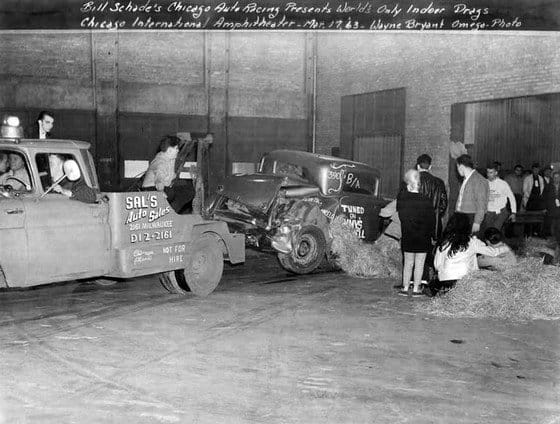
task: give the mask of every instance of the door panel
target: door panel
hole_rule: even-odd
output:
[[[0,265],[2,268],[9,286],[19,286],[26,280],[27,274],[27,240],[24,228],[25,218],[25,212],[23,202],[18,198],[0,198]]]
[[[397,195],[399,189],[401,178],[401,173],[402,137],[397,135],[388,135],[386,136],[379,136],[357,137],[354,141],[354,150],[353,155],[356,160],[372,166],[380,171],[382,176],[379,194],[382,196],[393,198]]]
[[[27,281],[29,285],[38,283],[60,281],[102,275],[108,271],[109,249],[108,205],[106,203],[88,204],[70,199],[60,194],[49,194],[43,198],[26,201],[25,208],[27,217],[26,225],[29,247],[29,277]]]
[[[358,237],[367,242],[372,242],[378,237],[378,216],[380,208],[380,201],[372,195],[364,195],[352,194],[340,198],[339,206],[336,216],[343,216],[346,222],[351,226]]]
[[[402,168],[402,147],[404,138],[405,120],[406,92],[404,88],[386,90],[343,96],[341,104],[341,122],[340,149],[343,157],[368,163],[381,171],[381,180],[380,195],[393,198],[397,195],[400,184]]]

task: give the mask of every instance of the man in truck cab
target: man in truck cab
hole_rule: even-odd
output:
[[[66,160],[63,165],[64,176],[70,183],[70,188],[64,188],[57,184],[54,186],[53,191],[65,195],[71,199],[80,201],[86,203],[95,203],[97,200],[97,195],[94,189],[88,186],[81,174],[78,164],[73,160]]]
[[[52,185],[50,191],[65,195],[71,199],[81,201],[87,203],[95,203],[97,200],[97,194],[95,190],[87,185],[84,179],[77,163],[73,155],[60,153],[40,153],[36,155],[37,167],[41,176],[41,183],[46,193]]]
[[[29,190],[31,187],[29,174],[26,168],[25,162],[20,153],[10,152],[8,155],[9,170],[0,176],[0,185],[10,185],[15,190]]]

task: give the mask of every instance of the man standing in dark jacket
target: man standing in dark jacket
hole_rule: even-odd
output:
[[[417,168],[420,173],[420,188],[419,192],[430,199],[433,206],[436,219],[436,227],[434,237],[436,240],[441,235],[442,229],[442,219],[446,211],[448,204],[447,194],[444,182],[439,178],[434,176],[430,173],[432,160],[428,154],[421,154],[417,160]]]
[[[433,175],[429,172],[431,169],[432,158],[427,154],[422,154],[417,159],[417,169],[420,175],[420,184],[419,193],[431,200],[434,210],[435,226],[434,233],[432,238],[435,240],[439,239],[442,231],[442,219],[446,211],[448,204],[447,192],[443,180]],[[422,279],[427,282],[429,278],[429,268],[433,266],[433,252],[429,251],[426,259]]]

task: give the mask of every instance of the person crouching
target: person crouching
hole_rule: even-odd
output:
[[[477,259],[479,268],[485,268],[493,270],[504,270],[509,268],[512,266],[517,264],[517,259],[513,251],[502,240],[502,233],[497,228],[492,227],[485,229],[484,238],[488,245],[495,248],[502,247],[508,250],[496,256],[480,255]]]
[[[445,291],[453,287],[456,282],[472,271],[478,270],[477,254],[481,254],[494,257],[508,252],[509,247],[505,245],[496,247],[488,246],[476,237],[471,235],[472,227],[468,214],[454,213],[449,220],[436,249],[434,261],[434,266],[438,273],[438,279],[430,282],[427,288],[427,294],[434,296],[441,291]]]

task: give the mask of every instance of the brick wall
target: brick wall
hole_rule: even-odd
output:
[[[0,108],[33,108],[91,110],[96,112],[98,141],[111,157],[116,152],[110,148],[115,138],[116,110],[129,113],[179,114],[196,117],[209,117],[210,127],[217,135],[215,150],[218,161],[226,161],[226,151],[222,145],[226,132],[224,118],[254,118],[255,122],[240,120],[246,127],[237,127],[229,134],[239,143],[245,131],[254,144],[262,137],[252,130],[263,123],[276,129],[280,124],[269,119],[277,119],[300,132],[294,137],[305,148],[305,126],[297,123],[308,119],[311,87],[310,34],[299,32],[222,33],[178,32],[101,32],[92,34],[85,32],[40,33],[20,31],[2,33],[0,72]],[[434,158],[434,173],[447,180],[450,110],[453,103],[555,92],[560,92],[560,35],[552,33],[329,33],[318,33],[317,130],[316,136],[318,152],[326,153],[339,144],[341,96],[401,87],[406,87],[405,163],[411,165],[418,154],[429,151]],[[274,129],[274,133],[285,138],[284,132]]]
[[[34,109],[93,111],[96,122],[96,145],[99,156],[101,179],[105,187],[112,185],[111,178],[117,174],[128,150],[116,147],[117,132],[129,134],[135,129],[123,128],[117,113],[138,114],[157,121],[163,115],[192,117],[198,121],[207,120],[205,128],[214,133],[213,157],[217,178],[224,174],[233,160],[240,160],[239,143],[253,142],[246,160],[255,160],[266,150],[285,145],[286,131],[294,133],[288,144],[305,149],[308,143],[309,85],[309,36],[303,33],[289,33],[159,32],[46,32],[20,31],[2,33],[0,72],[0,109],[29,110]],[[151,151],[150,145],[139,151]],[[232,118],[235,125],[228,131]]]
[[[67,108],[92,109],[94,77],[97,85],[112,85],[117,78],[119,110],[129,112],[181,113],[203,115],[207,113],[205,77],[210,85],[212,109],[221,118],[224,112],[223,95],[227,73],[230,115],[245,117],[251,116],[264,117],[306,119],[306,52],[305,35],[301,33],[279,34],[209,33],[206,43],[202,32],[133,32],[109,33],[63,32],[42,33],[22,32],[2,33],[0,73],[0,107],[37,107],[40,102],[44,108],[61,109]],[[229,46],[229,70],[226,63],[226,50]],[[206,63],[210,69],[205,69],[205,54],[209,56]],[[96,63],[92,67],[92,56]]]
[[[418,154],[429,152],[434,159],[434,173],[447,181],[448,171],[448,144],[450,137],[450,123],[451,105],[455,103],[556,92],[560,92],[560,35],[553,33],[506,34],[486,33],[397,33],[387,34],[373,33],[361,34],[320,33],[318,42],[317,148],[323,153],[329,153],[331,146],[338,146],[340,137],[340,98],[345,95],[402,87],[406,88],[405,166],[413,165]]]

